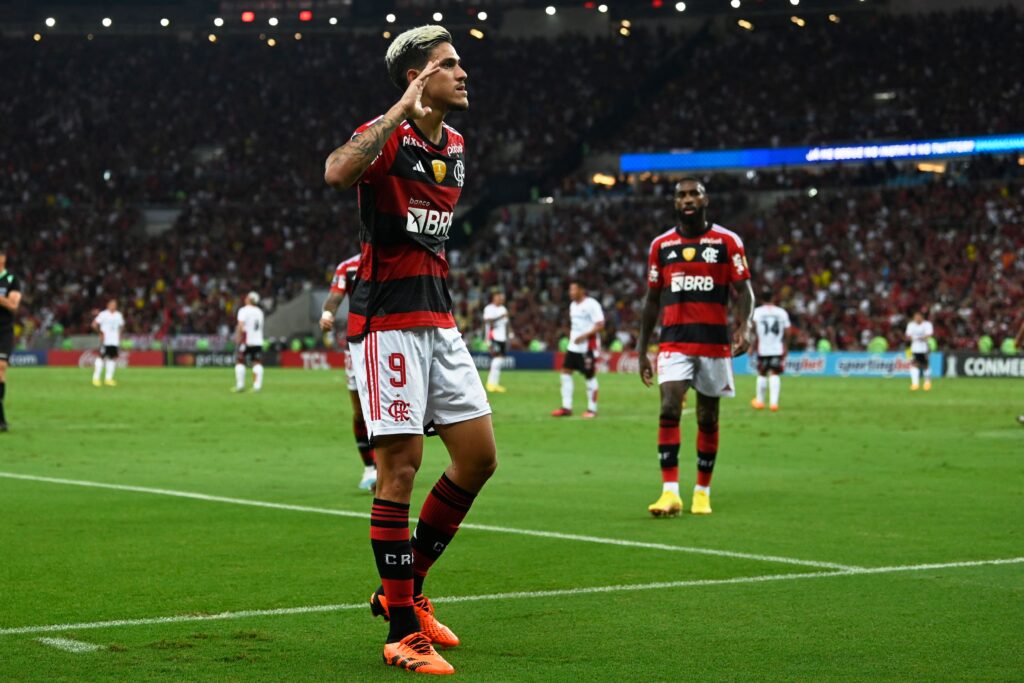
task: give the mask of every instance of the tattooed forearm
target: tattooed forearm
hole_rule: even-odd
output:
[[[344,298],[345,294],[331,293],[325,300],[322,311],[331,313],[332,315],[336,314],[339,307]]]
[[[332,152],[327,159],[325,166],[325,181],[333,187],[347,188],[355,183],[380,153],[386,142],[402,120],[401,113],[391,110],[363,132]]]

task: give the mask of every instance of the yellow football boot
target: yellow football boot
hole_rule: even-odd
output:
[[[691,506],[691,514],[700,515],[707,515],[712,513],[712,509],[710,505],[710,497],[708,492],[700,491],[694,491]]]
[[[655,517],[669,517],[678,516],[683,510],[683,504],[679,495],[670,491],[664,491],[656,502],[648,506],[649,512]]]

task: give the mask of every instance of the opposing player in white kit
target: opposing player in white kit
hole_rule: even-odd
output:
[[[600,332],[604,329],[605,319],[601,305],[594,299],[587,296],[585,287],[579,281],[572,281],[569,288],[570,303],[570,340],[560,376],[562,406],[551,413],[552,417],[566,417],[572,415],[574,386],[572,375],[573,371],[578,371],[585,376],[588,404],[588,408],[582,415],[583,419],[597,417],[599,384],[596,376],[595,355],[600,349]]]
[[[236,341],[238,348],[235,367],[236,384],[232,391],[243,392],[245,388],[245,372],[247,363],[252,366],[253,376],[253,391],[261,391],[264,369],[262,363],[262,351],[264,340],[264,313],[258,305],[260,299],[259,294],[254,291],[246,295],[246,304],[239,309],[237,316]]]
[[[756,337],[755,344],[758,374],[756,396],[750,403],[755,410],[762,410],[765,406],[765,390],[768,389],[770,410],[774,412],[778,411],[781,386],[781,376],[784,372],[786,354],[791,333],[791,324],[787,311],[774,304],[774,294],[769,289],[763,294],[764,303],[755,309],[753,315],[753,326]]]
[[[354,372],[351,352],[346,341],[345,346],[345,370],[347,381],[347,387],[353,412],[353,431],[364,469],[359,485],[360,489],[373,491],[376,485],[377,473],[374,451],[370,445],[367,427],[362,411]],[[339,263],[336,268],[328,295],[323,304],[320,326],[322,331],[327,332],[333,329],[338,309],[346,296],[350,296],[355,283],[361,255],[357,254]]]
[[[108,301],[106,309],[98,314],[92,323],[93,329],[101,333],[102,339],[98,357],[95,362],[92,384],[97,387],[101,386],[101,375],[105,367],[106,372],[103,384],[110,386],[117,386],[114,377],[119,353],[120,337],[121,331],[125,325],[125,321],[121,313],[117,310],[118,305],[116,300],[112,299]]]
[[[908,323],[905,332],[906,341],[910,344],[910,350],[913,355],[913,365],[911,369],[911,391],[916,391],[921,388],[920,381],[923,372],[924,378],[923,389],[928,392],[931,388],[931,375],[928,355],[930,351],[928,340],[933,336],[934,332],[932,323],[926,320],[921,312],[916,312],[913,316],[912,321]]]
[[[483,315],[486,338],[490,347],[491,359],[490,368],[485,387],[488,392],[506,393],[506,388],[500,385],[500,374],[502,364],[507,353],[509,314],[505,302],[505,294],[498,292],[491,294],[491,302],[484,308]]]

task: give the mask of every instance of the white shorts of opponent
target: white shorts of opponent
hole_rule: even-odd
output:
[[[491,410],[476,366],[461,335],[456,328],[417,328],[406,330],[393,330],[368,333],[360,343],[349,343],[363,413],[370,437],[397,434],[423,434],[426,426],[454,424],[490,414]]]
[[[345,371],[347,383],[347,389],[350,391],[358,391],[358,387],[355,372],[353,366],[353,357],[351,348],[347,348],[345,355]]]
[[[657,359],[658,384],[689,380],[698,393],[709,397],[735,397],[735,387],[731,358],[692,356],[677,352],[660,352]]]

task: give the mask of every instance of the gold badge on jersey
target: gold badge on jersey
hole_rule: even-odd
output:
[[[682,250],[682,255],[686,261],[692,261],[696,254],[696,249],[691,247],[687,247]]]
[[[435,179],[437,183],[441,183],[446,176],[447,169],[445,161],[440,160],[432,160],[432,167]]]

